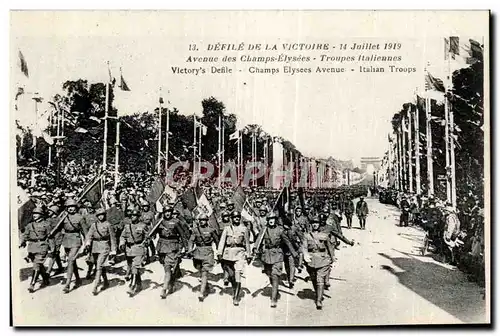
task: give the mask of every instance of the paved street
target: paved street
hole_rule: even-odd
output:
[[[84,280],[85,285],[69,294],[62,294],[62,286],[55,280],[51,280],[51,286],[31,294],[27,292],[29,266],[22,260],[21,283],[14,279],[13,289],[20,306],[13,308],[21,314],[15,318],[15,324],[96,325],[265,325],[317,326],[439,323],[484,322],[486,318],[486,301],[482,299],[481,289],[476,283],[468,282],[465,275],[452,267],[437,262],[430,256],[419,256],[424,232],[414,228],[401,228],[396,225],[399,211],[395,207],[381,204],[376,199],[367,199],[371,213],[367,221],[367,231],[357,230],[357,219],[354,220],[355,229],[350,230],[344,229],[344,235],[357,242],[354,247],[341,245],[331,277],[331,289],[327,291],[323,311],[315,310],[313,289],[310,282],[304,282],[305,270],[300,274],[295,288],[291,290],[284,286],[280,287],[280,298],[277,309],[269,308],[270,288],[267,279],[260,269],[252,266],[248,267],[244,283],[244,296],[239,307],[232,306],[231,289],[223,287],[221,267],[217,264],[209,281],[212,285],[211,293],[202,304],[197,301],[198,280],[190,261],[185,259],[182,264],[184,275],[176,287],[176,291],[164,301],[159,298],[163,275],[162,268],[157,262],[147,266],[143,278],[145,289],[134,298],[130,299],[126,293],[127,288],[118,267],[110,273],[111,287],[94,298],[91,293],[92,285]],[[24,250],[14,252],[13,258],[22,259]],[[86,267],[84,260],[79,260],[80,269]],[[81,269],[80,274],[84,276],[86,269]]]

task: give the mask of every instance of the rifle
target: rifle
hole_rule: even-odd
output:
[[[159,226],[162,222],[164,218],[162,216],[157,222],[148,233],[144,239],[144,240],[140,243],[144,245],[149,238],[151,238],[151,237],[158,228]]]
[[[102,180],[103,175],[101,172],[101,175],[93,182],[81,193],[76,201],[77,205],[86,195],[95,185],[96,184]],[[51,231],[48,236],[48,238],[50,238],[58,231],[60,226],[64,220],[65,220],[68,215],[69,214],[65,211],[58,216],[61,217],[57,223]]]
[[[264,236],[267,230],[267,226],[263,228],[259,234],[255,243],[254,246],[252,253],[252,259],[251,263],[253,263],[256,257],[259,253],[259,250],[264,238]]]

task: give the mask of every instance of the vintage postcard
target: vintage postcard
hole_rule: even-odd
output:
[[[430,324],[490,324],[490,311],[490,43],[488,11],[11,11],[10,21],[11,158],[11,255],[12,313],[14,326],[376,326]]]

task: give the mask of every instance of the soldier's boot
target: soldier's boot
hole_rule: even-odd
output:
[[[57,265],[58,269],[54,271],[54,275],[57,275],[63,273],[64,269],[63,265],[62,264],[61,258],[59,253],[56,253],[54,258]],[[50,276],[50,272],[48,272],[49,274]]]
[[[33,270],[31,276],[30,284],[28,290],[31,294],[32,293],[34,292],[34,288],[38,275],[38,271]]]
[[[48,273],[47,273],[45,268],[42,264],[40,267],[40,274],[42,277],[42,283],[41,288],[43,287],[47,287],[49,285],[49,281],[50,277]]]
[[[129,294],[129,297],[133,297],[135,295],[136,279],[136,274],[132,274],[130,279],[131,285],[127,291],[127,294]]]
[[[324,288],[324,284],[319,284],[317,285],[316,294],[316,308],[319,310],[321,310],[323,306],[322,304],[323,298]]]
[[[234,291],[233,296],[233,305],[235,306],[239,306],[240,300],[241,282],[239,282],[235,281]]]
[[[326,278],[325,276],[325,281],[324,288],[325,290],[329,290],[330,286],[330,280],[331,268],[330,268],[327,273]]]
[[[101,275],[103,279],[103,287],[102,285],[101,290],[105,290],[105,289],[109,288],[109,282],[107,277],[107,273],[106,269],[103,268],[102,270],[102,274]]]
[[[102,272],[102,270],[98,269],[96,273],[96,276],[94,280],[93,289],[92,293],[95,297],[98,293],[98,287],[99,285]]]
[[[92,273],[94,264],[92,262],[88,261],[86,261],[88,267],[85,279],[90,280],[92,277]]]
[[[167,291],[168,291],[170,287],[171,277],[171,272],[172,271],[168,270],[165,272],[163,288],[161,295],[161,299],[166,299],[167,295]]]
[[[125,280],[128,281],[131,279],[131,266],[132,266],[130,261],[127,260],[127,269],[125,277]],[[130,282],[129,285],[130,288],[132,286],[132,282]]]
[[[271,286],[272,284],[271,293],[271,306],[272,308],[276,308],[277,304],[279,288],[279,280],[277,276],[273,276],[271,279]]]
[[[70,286],[73,274],[74,264],[74,262],[68,262],[66,280],[66,282],[64,287],[63,290],[64,293],[69,293],[70,291]]]
[[[228,286],[229,284],[229,274],[226,268],[227,267],[223,267],[223,282],[225,286]]]
[[[142,280],[140,272],[139,271],[136,275],[136,288],[135,286],[136,293],[140,292],[142,289]]]
[[[79,288],[82,284],[82,282],[79,273],[78,268],[78,264],[77,266],[76,261],[75,259],[74,264],[73,272],[75,276],[75,283],[73,289],[75,289]]]
[[[200,290],[199,294],[198,299],[200,302],[203,302],[206,296],[207,287],[208,277],[208,272],[204,271],[202,271],[201,274],[201,279]]]

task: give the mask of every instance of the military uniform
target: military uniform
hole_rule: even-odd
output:
[[[366,202],[362,199],[361,199],[357,202],[356,207],[356,213],[359,219],[361,229],[365,229],[366,223],[366,218],[368,214],[368,206]]]
[[[249,229],[242,224],[234,225],[226,226],[223,231],[218,245],[217,254],[224,262],[224,267],[225,267],[234,290],[233,297],[233,305],[239,305],[239,298],[241,287],[241,278],[243,274],[245,265],[245,259],[249,260],[250,254]],[[239,215],[240,221],[241,219],[241,215]]]
[[[352,200],[348,199],[346,199],[343,203],[343,211],[347,221],[347,225],[350,230],[352,227],[352,218],[354,211],[354,205]]]
[[[89,248],[96,268],[96,274],[93,291],[94,295],[96,295],[101,276],[102,276],[104,283],[102,289],[106,289],[109,285],[104,265],[108,258],[110,252],[116,253],[116,240],[112,225],[108,222],[98,220],[91,225],[86,238],[86,247]],[[96,214],[105,216],[106,212],[104,209],[100,209]]]
[[[167,290],[173,291],[173,283],[174,281],[173,276],[179,266],[181,259],[182,246],[186,246],[185,240],[185,233],[181,227],[179,220],[171,218],[173,219],[164,219],[157,229],[155,230],[159,237],[157,244],[157,252],[159,256],[160,263],[163,264],[165,272],[165,279],[161,297],[165,299]]]
[[[23,247],[28,243],[28,257],[33,264],[32,274],[29,289],[30,293],[34,291],[34,286],[40,274],[42,275],[43,281],[43,286],[48,285],[49,277],[45,270],[44,265],[49,249],[49,245],[48,240],[51,229],[51,224],[41,218],[39,219],[28,223],[21,235],[20,246]],[[41,208],[36,208],[32,213],[42,215],[43,213]]]
[[[63,273],[63,267],[62,262],[60,256],[60,251],[62,243],[63,233],[59,230],[53,237],[49,238],[49,249],[50,259],[49,264],[47,268],[47,272],[50,276],[54,263],[57,263],[58,269],[56,273]],[[55,230],[56,226],[60,219],[57,215],[58,215],[59,211],[59,206],[53,206],[48,210],[53,213],[53,217],[47,219],[51,230]]]
[[[206,290],[208,279],[208,274],[213,268],[215,264],[214,254],[212,244],[218,244],[218,237],[215,229],[209,226],[205,223],[204,225],[199,225],[194,228],[191,234],[189,241],[188,250],[192,251],[193,263],[194,267],[201,273],[201,280],[199,300],[203,301],[206,294]],[[199,220],[208,221],[208,218],[203,218]]]
[[[301,247],[304,233],[302,231],[298,226],[294,225],[290,227],[285,227],[284,233],[286,237],[287,237],[296,253],[294,254],[287,245],[283,246],[284,256],[284,263],[286,272],[288,276],[289,287],[293,288],[295,280],[295,272],[297,267],[301,267],[301,254]]]
[[[147,210],[142,212],[141,217],[140,215],[139,221],[147,225],[148,228],[151,229],[155,221],[155,213],[147,207]],[[149,240],[146,242],[147,246],[146,255],[145,254],[147,261],[145,262],[149,262],[150,257],[154,257],[156,255],[156,251],[153,240]],[[143,203],[142,205],[144,210],[145,206],[149,207],[149,203]]]
[[[260,258],[264,266],[264,271],[269,278],[272,286],[271,297],[271,307],[276,307],[278,292],[279,281],[282,271],[284,256],[283,246],[286,245],[287,249],[295,258],[297,254],[290,241],[282,228],[277,226],[267,226],[261,234],[263,235]]]
[[[66,293],[70,291],[69,287],[74,273],[75,276],[75,288],[80,287],[81,282],[76,261],[77,256],[82,244],[82,240],[87,235],[85,220],[83,216],[79,213],[71,214],[68,213],[59,228],[63,230],[62,244],[65,250],[68,260],[66,285],[63,290]],[[66,205],[68,207],[76,206],[76,202],[69,200]]]
[[[328,276],[333,260],[334,253],[331,244],[328,232],[314,231],[304,234],[303,248],[307,269],[313,283],[316,293],[316,305],[318,309],[322,309],[322,305],[325,282],[327,281],[326,277]]]
[[[125,249],[127,264],[131,274],[130,289],[129,294],[132,296],[142,289],[142,282],[140,269],[141,269],[144,257],[147,253],[146,247],[148,240],[146,240],[149,230],[151,229],[149,225],[139,219],[135,224],[132,220],[125,226],[122,232],[119,243],[120,249]],[[138,212],[134,215],[138,217]]]
[[[87,209],[86,213],[84,216],[85,229],[88,233],[88,231],[94,222],[95,224],[98,220],[97,218],[94,210]],[[91,279],[93,272],[92,274],[94,267],[94,261],[93,257],[91,253],[89,253],[86,258],[86,262],[88,267],[86,277],[86,279]]]

